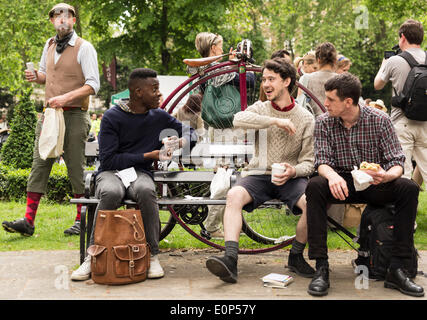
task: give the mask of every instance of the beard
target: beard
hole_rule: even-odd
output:
[[[56,27],[56,31],[60,39],[64,37],[72,31],[72,26],[68,24],[64,23]]]

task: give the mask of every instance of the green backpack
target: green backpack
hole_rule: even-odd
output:
[[[204,93],[202,103],[202,119],[210,126],[216,129],[233,128],[233,118],[235,113],[241,111],[240,98],[240,92],[232,85],[225,84],[218,87],[208,85]]]

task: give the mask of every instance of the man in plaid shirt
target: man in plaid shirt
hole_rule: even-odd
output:
[[[406,294],[414,296],[424,296],[424,290],[410,279],[403,269],[402,260],[410,256],[413,245],[413,231],[417,210],[419,187],[412,181],[402,177],[405,157],[392,124],[387,114],[376,109],[358,105],[361,89],[361,84],[358,78],[348,73],[343,73],[328,80],[325,85],[326,96],[325,105],[328,112],[317,117],[315,127],[315,166],[319,175],[310,179],[306,190],[309,254],[309,259],[316,259],[316,272],[308,288],[308,293],[317,296],[327,295],[329,286],[329,268],[327,250],[327,205],[331,203],[367,203],[377,205],[394,204],[396,210],[394,228],[394,241],[390,266],[385,281],[385,286],[395,288]],[[373,181],[368,188],[362,191],[355,190],[351,171],[363,161],[377,163],[381,167],[376,171],[370,170],[364,171],[373,177]]]

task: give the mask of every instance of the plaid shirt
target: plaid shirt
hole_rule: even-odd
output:
[[[398,165],[404,167],[405,157],[390,119],[387,114],[374,108],[362,106],[359,121],[349,129],[345,128],[340,117],[329,117],[327,113],[322,114],[316,119],[314,135],[315,141],[315,166],[316,170],[322,163],[328,165],[334,169],[338,173],[348,172],[352,171],[354,166],[359,167],[360,163],[364,161],[380,164],[382,168],[386,171],[392,167]]]

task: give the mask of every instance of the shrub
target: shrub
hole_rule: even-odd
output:
[[[0,196],[3,200],[12,201],[26,200],[26,189],[28,177],[30,173],[30,169],[16,169],[9,166],[0,165]],[[47,194],[43,195],[47,199],[56,202],[61,202],[68,201],[73,196],[70,182],[68,178],[66,166],[55,163],[53,166],[48,182]]]
[[[16,168],[25,169],[31,167],[35,136],[35,130],[37,119],[34,103],[30,99],[31,89],[26,91],[23,89],[18,103],[14,109],[14,114],[10,128],[11,128],[10,135],[1,150],[1,157],[4,164]]]

